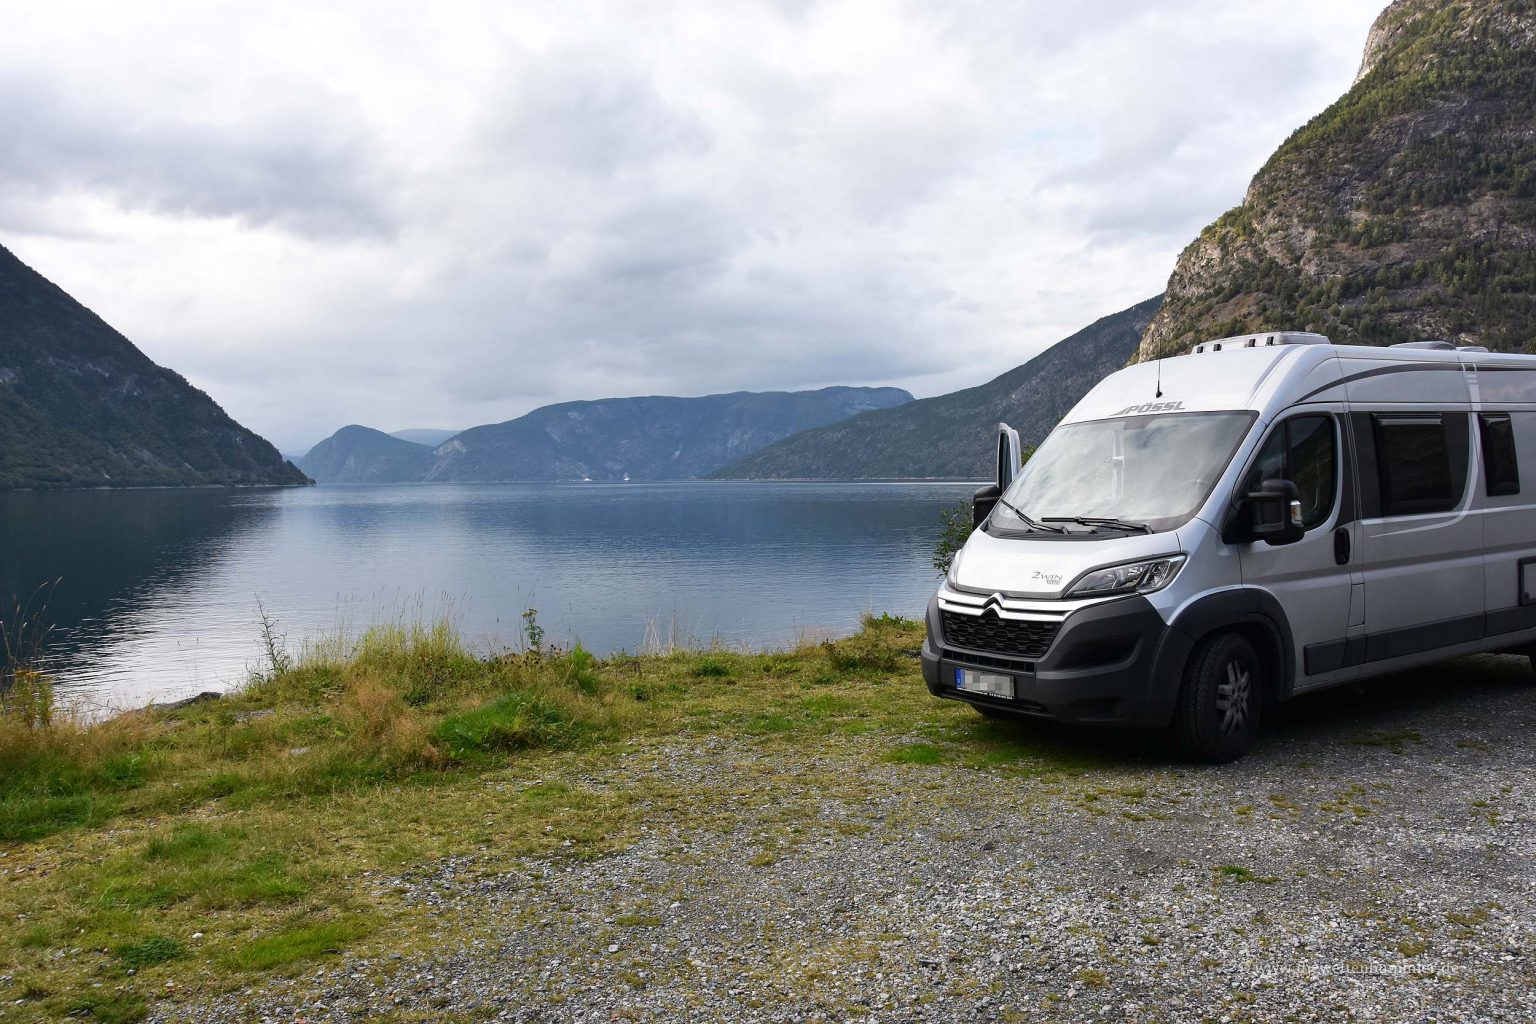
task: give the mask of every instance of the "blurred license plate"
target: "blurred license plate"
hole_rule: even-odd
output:
[[[978,671],[955,668],[955,687],[968,692],[980,693],[1012,699],[1014,698],[1014,681],[1011,676],[978,672]]]

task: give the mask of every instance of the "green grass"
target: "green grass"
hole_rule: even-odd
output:
[[[249,942],[236,951],[230,958],[230,963],[241,971],[263,971],[319,956],[338,953],[348,944],[370,930],[363,922],[350,920],[300,926]]]
[[[1245,866],[1228,864],[1218,866],[1214,870],[1219,877],[1232,881],[1246,883],[1274,884],[1279,879],[1269,876],[1261,876]]]
[[[892,763],[901,764],[932,765],[941,763],[944,759],[943,751],[935,745],[926,743],[909,743],[894,749],[886,755],[886,760]]]
[[[164,963],[184,957],[186,953],[185,945],[174,939],[163,936],[150,936],[138,941],[117,946],[114,952],[120,962],[126,967],[137,969]]]
[[[915,764],[1065,778],[1082,770],[1082,758],[926,693],[914,654],[922,641],[922,624],[883,615],[851,637],[768,654],[703,651],[598,659],[581,649],[476,657],[445,626],[396,626],[372,631],[352,645],[318,644],[287,668],[221,700],[170,711],[136,712],[91,725],[55,715],[49,725],[0,714],[0,845],[7,874],[0,895],[0,1022],[60,1018],[129,1021],[174,991],[207,996],[244,987],[340,950],[428,955],[452,926],[373,882],[445,856],[594,858],[624,848],[665,820],[696,831],[778,821],[795,834],[773,786],[862,787],[868,772]],[[744,779],[726,802],[692,782],[652,773],[617,789],[584,781],[624,770],[625,757],[638,750],[664,750],[697,737],[765,749],[783,780]],[[766,844],[761,866],[794,854],[795,840]],[[648,928],[653,915],[637,909],[617,918],[623,927]]]
[[[444,717],[435,728],[433,735],[450,759],[465,760],[486,754],[555,745],[575,740],[580,732],[576,724],[558,708],[534,694],[516,692],[502,696],[489,703]]]
[[[717,655],[702,657],[693,667],[692,674],[697,677],[716,678],[728,678],[736,674],[735,667],[724,658]]]

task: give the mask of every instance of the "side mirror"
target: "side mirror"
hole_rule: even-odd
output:
[[[1007,489],[1019,471],[1022,465],[1022,446],[1018,432],[1004,423],[999,423],[998,428],[996,470],[994,482],[1001,491]]]
[[[1305,533],[1302,524],[1302,510],[1297,486],[1291,481],[1280,479],[1265,479],[1258,490],[1241,496],[1229,517],[1227,525],[1223,532],[1223,540],[1228,543],[1251,543],[1262,540],[1275,547],[1299,541]]]
[[[996,505],[1002,494],[1002,489],[995,484],[982,487],[973,493],[972,507],[973,527],[979,527]]]

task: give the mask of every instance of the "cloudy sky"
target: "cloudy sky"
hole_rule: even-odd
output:
[[[1178,253],[1202,226],[1239,199],[1251,175],[1284,136],[1347,89],[1380,0],[1179,0],[844,2],[777,0],[196,4],[0,0],[7,31],[0,35],[0,241],[285,450],[300,450],[344,424],[458,427],[507,419],[552,401],[619,395],[806,388],[835,383],[897,384],[925,396],[981,382],[1091,321],[1160,291]]]

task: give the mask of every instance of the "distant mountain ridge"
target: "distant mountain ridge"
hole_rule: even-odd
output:
[[[429,428],[410,428],[388,432],[389,436],[402,440],[430,447],[434,447],[455,436],[462,431],[455,429]]]
[[[0,489],[90,487],[306,484],[309,480],[266,441],[233,420],[211,398],[171,370],[159,366],[95,314],[0,245]]]
[[[431,462],[433,449],[365,426],[349,425],[317,444],[299,460],[298,467],[319,483],[389,483],[422,479]]]
[[[1372,26],[1358,78],[1346,94],[1290,137],[1257,172],[1242,204],[1213,222],[1182,254],[1168,283],[1166,303],[1146,333],[1138,355],[1144,359],[1181,352],[1201,339],[1265,330],[1302,329],[1326,333],[1337,343],[1382,344],[1437,338],[1528,351],[1536,337],[1536,6],[1527,0],[1397,0]]]
[[[913,401],[911,394],[899,388],[831,387],[805,392],[739,392],[691,398],[652,396],[569,402],[542,407],[512,421],[470,428],[429,449],[370,428],[350,425],[316,446],[299,465],[321,483],[676,480],[703,477],[727,463],[791,435],[873,410],[895,408]]]
[[[1038,444],[1083,395],[1105,376],[1124,365],[1135,354],[1141,335],[1162,302],[1158,296],[1101,319],[990,382],[950,394],[922,399],[892,409],[870,412],[836,424],[793,436],[715,471],[716,479],[987,479],[993,472],[995,426],[1002,420],[1019,430],[1024,444]]]

